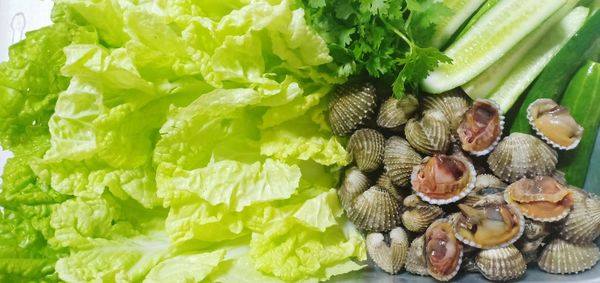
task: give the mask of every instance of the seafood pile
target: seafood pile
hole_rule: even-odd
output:
[[[559,274],[578,273],[592,268],[600,258],[600,251],[594,241],[600,234],[600,197],[567,184],[562,173],[556,170],[558,159],[557,150],[571,150],[579,144],[583,130],[570,115],[568,110],[545,98],[530,104],[528,118],[537,135],[514,133],[503,137],[504,116],[495,102],[484,99],[471,100],[458,90],[417,98],[411,94],[398,99],[379,92],[369,82],[350,82],[338,88],[330,104],[330,124],[335,134],[349,137],[347,149],[353,160],[338,191],[340,201],[350,220],[366,234],[368,254],[375,264],[392,275],[405,271],[418,275],[429,276],[441,281],[449,281],[460,271],[477,272],[489,280],[502,281],[515,280],[524,275],[528,265],[536,265],[545,272]]]

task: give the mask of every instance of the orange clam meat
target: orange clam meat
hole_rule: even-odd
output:
[[[457,131],[463,150],[470,152],[475,155],[484,155],[489,153],[498,142],[501,136],[503,124],[503,118],[497,106],[491,101],[480,99],[477,99],[464,115]]]
[[[467,195],[474,187],[476,179],[476,174],[473,165],[462,157],[442,155],[436,155],[430,158],[426,158],[421,165],[415,166],[411,179],[412,186],[418,196],[422,199],[432,204],[445,204],[457,201]]]
[[[442,281],[447,281],[453,278],[459,270],[462,259],[462,245],[456,238],[452,229],[452,225],[448,222],[439,220],[430,225],[425,234],[425,257],[429,274],[436,279]]]
[[[462,214],[456,221],[454,225],[454,231],[458,239],[464,243],[477,248],[482,248],[486,249],[504,247],[515,242],[523,233],[524,229],[524,219],[521,213],[515,208],[505,204],[497,204],[493,203],[482,206],[478,206],[474,207],[462,204],[458,204]]]
[[[546,222],[551,222],[560,220],[567,216],[570,211],[573,204],[573,198],[570,192],[553,178],[548,176],[537,176],[532,179],[524,178],[510,185],[505,192],[505,198],[507,202],[512,203],[527,217],[536,220]]]

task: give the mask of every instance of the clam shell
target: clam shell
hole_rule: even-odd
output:
[[[542,177],[538,176],[533,179],[524,178],[508,186],[505,191],[504,198],[506,202],[515,205],[525,217],[542,222],[556,222],[566,217],[571,210],[570,206],[561,205],[562,211],[556,211],[556,213],[543,215],[542,214],[547,212],[553,212],[553,209],[543,209],[542,213],[527,209],[524,205],[528,202],[533,202],[537,205],[542,202],[546,202],[547,198],[554,197],[550,194],[545,194],[541,191],[534,191],[535,193],[527,195],[528,194],[522,194],[523,202],[519,202],[518,200],[514,199],[516,190],[521,186],[535,186],[530,190],[536,190],[537,183],[547,179],[559,186],[559,191],[569,194],[561,198],[560,202],[566,198],[571,198],[570,193],[559,184],[551,177],[546,176]],[[561,194],[557,192],[555,197],[557,198],[561,196]]]
[[[350,82],[345,84],[338,86],[333,96],[329,106],[330,113],[329,116],[330,125],[334,134],[340,136],[349,134],[368,121],[375,110],[377,97],[375,87],[369,83]]]
[[[529,219],[525,219],[525,226],[524,233],[525,239],[530,240],[537,240],[545,237],[549,235],[550,233],[550,226],[548,222],[543,222]]]
[[[429,226],[425,234],[425,260],[427,264],[427,268],[429,275],[439,281],[448,281],[454,277],[458,272],[461,266],[463,254],[463,250],[462,245],[452,234],[452,229],[451,224],[446,220],[437,220]],[[429,242],[428,236],[430,230],[439,225],[449,225],[451,230],[446,233],[449,233],[449,241],[443,241],[444,244],[451,242],[456,245],[459,250],[457,256],[459,257],[457,261],[455,266],[445,274],[440,274],[432,265],[428,256],[428,255],[434,251],[429,251],[428,241]]]
[[[507,185],[498,178],[496,176],[489,174],[481,174],[477,176],[475,184],[475,190],[490,187],[501,188],[505,188]]]
[[[535,137],[530,135],[519,133],[513,133],[502,140],[489,156],[487,161],[490,168],[496,176],[505,181],[512,183],[524,177],[545,176],[550,175],[555,169],[558,160],[556,152],[542,141]]]
[[[467,174],[466,178],[459,183],[462,187],[457,194],[447,198],[435,198],[431,196],[426,193],[419,190],[420,183],[419,176],[419,172],[425,167],[427,163],[430,159],[430,157],[426,157],[420,165],[414,167],[411,177],[411,182],[413,189],[418,196],[423,200],[431,204],[441,205],[455,202],[461,199],[471,192],[475,186],[476,178],[476,174],[475,169],[472,163],[465,159],[460,157],[454,156],[450,156],[448,157],[459,161],[463,163],[466,169],[464,173]]]
[[[405,228],[410,231],[415,232],[424,232],[433,221],[442,216],[444,212],[440,207],[433,205],[420,205],[415,208],[405,211],[402,215],[402,222]]]
[[[419,152],[430,155],[436,153],[446,152],[450,144],[450,136],[451,132],[449,123],[443,113],[437,110],[428,110],[423,113],[421,120],[411,119],[408,121],[405,127],[405,136],[410,145]]]
[[[462,145],[462,149],[476,156],[481,156],[489,154],[497,145],[501,138],[504,127],[504,116],[501,109],[496,102],[486,99],[477,99],[469,109],[465,113],[457,130],[458,135]],[[495,125],[491,127],[486,124],[486,127],[480,132],[480,120],[475,121],[491,114],[495,117],[487,120]],[[476,136],[471,135],[474,122],[478,127]],[[488,113],[486,114],[478,114],[480,113]],[[482,111],[489,110],[486,112]]]
[[[520,211],[511,205],[504,204],[502,205],[509,209],[512,214],[516,217],[518,224],[518,230],[515,235],[506,241],[496,244],[489,244],[487,245],[475,242],[476,241],[463,237],[459,232],[460,220],[465,219],[464,215],[460,218],[453,222],[454,223],[453,228],[457,239],[463,243],[473,247],[483,249],[487,249],[500,248],[505,247],[514,243],[522,236],[524,232],[525,220],[523,216]],[[479,206],[475,208],[482,208],[488,205],[499,205],[497,204],[490,204],[482,205],[478,203]],[[490,235],[489,237],[495,238],[499,235]]]
[[[378,169],[382,164],[385,145],[385,138],[382,134],[375,130],[369,129],[359,129],[349,139],[347,147],[348,152],[352,155],[359,169],[365,172],[370,172]]]
[[[600,251],[595,243],[583,243],[577,244],[568,242],[559,238],[557,238],[552,241],[542,250],[538,263],[539,268],[549,273],[561,274],[576,273],[590,269],[597,263],[600,258]]]
[[[402,197],[398,190],[397,189],[393,184],[387,172],[383,172],[379,177],[376,182],[376,186],[377,185],[387,190],[400,202],[402,202]]]
[[[425,110],[429,110],[433,109],[441,111],[445,116],[449,122],[451,131],[454,132],[458,127],[462,119],[464,113],[468,110],[470,102],[469,98],[460,91],[460,89],[455,89],[442,94],[425,96],[423,100],[423,105]]]
[[[543,99],[538,99],[529,105],[527,109],[527,118],[530,124],[537,134],[539,136],[550,145],[556,149],[565,150],[575,149],[581,140],[584,130],[572,117],[567,109],[559,105],[551,99],[541,98]],[[570,131],[573,136],[568,137],[572,140],[570,144],[564,145],[559,144],[553,137],[548,135],[548,132],[544,133],[544,130],[538,127],[536,121],[553,110],[557,110],[567,117],[571,118],[571,120],[565,123],[566,122],[559,123],[557,119],[551,119],[552,121],[546,132],[551,128],[552,134],[554,134],[562,129]]]
[[[521,252],[523,256],[526,263],[538,262],[538,256],[540,249],[541,251],[542,244],[545,238],[546,237],[543,237],[536,240],[531,240],[523,239],[517,242],[517,246],[518,248]]]
[[[401,99],[397,99],[393,97],[388,98],[381,106],[379,112],[377,119],[377,125],[383,128],[396,128],[405,124],[413,115],[416,111],[418,107],[418,100],[412,95],[404,95]]]
[[[369,188],[369,180],[367,176],[361,171],[357,167],[353,167],[346,170],[344,180],[339,190],[338,191],[338,195],[343,208],[348,212],[354,199]]]
[[[404,198],[403,203],[404,206],[408,208],[414,208],[418,206],[426,204],[415,194],[411,194]]]
[[[356,197],[352,203],[350,209],[347,211],[349,219],[359,228],[369,231],[377,232],[388,231],[400,225],[400,211],[401,207],[399,201],[387,190],[378,186],[373,186]]]
[[[397,136],[391,136],[386,142],[383,161],[385,168],[393,183],[397,186],[405,186],[409,185],[410,177],[413,171],[413,167],[421,163],[422,158],[410,145],[405,139]]]
[[[502,248],[483,250],[479,252],[476,258],[476,264],[481,273],[486,279],[496,281],[506,281],[520,278],[526,271],[527,266],[523,256],[513,245],[510,245]]]
[[[581,191],[569,189],[572,193],[574,202],[571,212],[566,218],[559,232],[560,237],[572,242],[579,243],[591,242],[600,236],[600,200],[597,196],[585,193],[585,194]]]
[[[428,276],[429,274],[427,269],[427,265],[424,252],[425,248],[425,242],[424,235],[421,235],[413,240],[409,248],[406,262],[405,266],[406,270],[410,273],[419,275],[424,276]]]
[[[372,233],[367,235],[366,241],[367,251],[372,260],[384,271],[391,274],[396,274],[403,268],[406,261],[409,245],[408,238],[404,230],[400,227],[396,227],[389,232],[389,246],[386,242],[382,233]]]

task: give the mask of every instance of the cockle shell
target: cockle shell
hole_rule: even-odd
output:
[[[454,222],[454,231],[458,239],[462,242],[473,247],[487,249],[504,247],[513,243],[520,238],[524,231],[524,220],[523,216],[517,209],[512,206],[505,204],[490,203],[485,205],[477,205],[474,207],[458,204],[463,216]]]
[[[482,156],[491,152],[493,148],[497,145],[501,137],[504,126],[504,117],[500,108],[495,102],[485,99],[477,99],[469,109],[465,113],[457,131],[460,142],[461,140],[462,149],[476,156]]]
[[[571,212],[566,218],[562,226],[559,230],[559,235],[566,240],[576,243],[580,243],[591,242],[600,236],[600,200],[597,196],[578,189],[571,188],[568,190],[572,192],[574,203]]]
[[[445,116],[449,122],[451,131],[454,132],[458,127],[462,119],[463,115],[469,107],[469,99],[464,95],[460,89],[455,89],[441,94],[424,96],[423,105],[425,110],[429,110],[433,109],[441,111]]]
[[[537,176],[532,179],[524,178],[508,186],[505,192],[505,200],[509,203],[514,204],[526,217],[543,222],[553,222],[561,220],[569,214],[573,201],[571,193],[550,176]]]
[[[378,267],[391,274],[396,274],[403,268],[406,261],[409,244],[408,238],[404,230],[400,227],[396,227],[389,232],[389,245],[386,243],[384,234],[378,233],[372,233],[367,235],[366,240],[367,251],[372,260],[376,263]]]
[[[550,234],[550,226],[548,222],[543,222],[529,219],[525,219],[525,226],[524,235],[525,239],[530,240],[535,240],[546,237]]]
[[[523,238],[515,243],[516,246],[519,250],[523,256],[526,263],[538,262],[538,253],[540,250],[545,239],[545,237],[543,237],[535,240],[531,240]]]
[[[498,178],[496,176],[489,174],[479,174],[476,179],[475,188],[476,189],[478,189],[490,187],[501,188],[505,188],[507,185]]]
[[[466,196],[460,202],[465,205],[473,206],[478,203],[482,202],[491,203],[489,202],[496,203],[504,203],[504,188],[500,187],[490,187],[492,186],[484,187],[477,187],[477,184],[475,188]]]
[[[510,183],[514,182],[524,177],[545,176],[550,175],[555,169],[558,160],[557,153],[542,141],[533,136],[521,133],[513,133],[502,140],[489,156],[487,161],[490,168],[499,178]]]
[[[479,252],[476,258],[476,264],[482,275],[489,280],[498,281],[506,281],[520,278],[525,273],[527,266],[523,256],[513,245],[511,245],[501,248],[482,250]]]
[[[388,128],[392,129],[404,125],[413,115],[416,111],[418,107],[418,100],[412,95],[406,95],[399,99],[392,97],[389,98],[381,105],[377,119],[377,125],[383,128]]]
[[[442,216],[444,212],[439,206],[431,205],[424,204],[408,210],[402,214],[402,222],[405,228],[410,231],[415,232],[424,232],[433,221]]]
[[[410,177],[413,171],[413,167],[421,163],[422,158],[410,145],[405,139],[397,136],[391,136],[386,142],[383,161],[385,168],[393,183],[397,186],[407,186],[410,182]]]
[[[348,151],[353,157],[359,169],[365,172],[370,172],[378,169],[382,164],[385,145],[385,137],[377,131],[372,129],[359,129],[349,139],[347,147]]]
[[[452,229],[452,224],[445,220],[438,220],[432,223],[425,233],[425,258],[429,275],[440,281],[447,281],[453,278],[458,272],[460,268],[462,260],[463,252],[462,244],[456,239]]]
[[[352,202],[361,194],[369,188],[370,184],[368,177],[361,171],[357,167],[353,167],[346,170],[344,180],[339,190],[338,191],[338,195],[343,208],[347,211],[349,211],[351,207]]]
[[[376,182],[376,186],[377,185],[387,190],[400,202],[402,202],[402,196],[398,190],[393,184],[387,172],[383,172],[379,177]]]
[[[559,238],[556,238],[547,245],[542,251],[537,265],[544,271],[551,273],[561,274],[576,273],[590,269],[597,263],[600,258],[600,251],[595,243],[583,243],[577,244],[569,242]]]
[[[408,208],[414,208],[418,206],[426,204],[426,203],[421,200],[416,194],[411,194],[404,198],[403,203],[404,206]]]
[[[405,126],[405,135],[407,140],[412,147],[421,153],[428,154],[446,152],[450,144],[450,136],[451,132],[449,123],[443,113],[438,110],[428,110],[423,112],[422,120],[410,119]]]
[[[475,187],[476,175],[474,167],[471,163],[463,158],[455,156],[436,155],[424,159],[422,164],[414,167],[411,177],[412,188],[421,199],[431,204],[446,204],[458,201],[469,193]]]
[[[421,235],[413,240],[410,245],[408,253],[405,267],[408,272],[411,273],[423,276],[429,275],[427,268],[427,265],[425,257],[425,236]]]
[[[397,199],[387,190],[378,186],[372,186],[372,187],[360,194],[353,200],[347,213],[350,220],[359,228],[369,231],[377,232],[388,231],[400,225],[400,213],[401,207],[398,199]]]
[[[371,83],[349,82],[348,83],[338,86],[334,94],[329,106],[330,113],[329,118],[330,123],[333,133],[340,136],[350,134],[360,126],[370,119],[376,108],[376,101],[377,97],[375,88]]]
[[[559,105],[554,100],[542,98],[535,101],[528,106],[527,111],[527,118],[530,124],[539,136],[554,148],[565,150],[575,149],[581,140],[584,129],[574,119],[567,108]]]

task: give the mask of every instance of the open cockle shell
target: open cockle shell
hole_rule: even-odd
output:
[[[539,258],[538,265],[544,272],[559,274],[578,273],[590,269],[597,263],[600,258],[600,251],[595,243],[583,243],[577,244],[569,242],[559,238],[556,238],[547,245],[542,251]]]
[[[570,114],[568,109],[559,105],[554,100],[542,98],[535,101],[528,106],[527,111],[527,118],[530,124],[538,135],[545,141],[553,147],[562,150],[569,150],[575,148],[581,140],[584,130],[573,118]]]
[[[420,164],[422,158],[410,145],[405,139],[397,136],[392,136],[386,141],[383,160],[384,166],[393,183],[397,186],[407,186],[410,182],[410,178],[414,166]]]
[[[413,95],[406,95],[399,99],[392,97],[389,98],[381,105],[377,119],[377,125],[383,128],[387,128],[392,129],[399,127],[405,124],[414,114],[419,106],[418,101]]]
[[[410,245],[405,266],[406,270],[410,273],[419,275],[424,276],[428,276],[429,274],[427,268],[427,263],[425,257],[425,236],[421,235],[413,240]]]
[[[527,217],[536,220],[544,222],[553,222],[558,221],[566,217],[570,212],[573,201],[571,193],[550,176],[537,176],[532,179],[524,178],[508,186],[505,192],[504,197],[507,202],[514,205]]]
[[[375,130],[369,129],[359,129],[350,138],[347,145],[348,152],[352,155],[354,160],[361,171],[368,172],[376,170],[381,166],[383,159],[385,144],[385,138],[382,134]]]
[[[485,99],[477,99],[470,108],[466,111],[460,124],[457,130],[458,136],[461,142],[462,149],[476,156],[488,155],[498,143],[501,138],[502,132],[504,128],[504,117],[500,108],[495,102]]]
[[[370,184],[368,177],[361,171],[357,167],[352,167],[346,170],[344,180],[339,190],[338,191],[338,195],[343,208],[347,211],[349,211],[352,203],[356,197],[357,197],[369,188]]]
[[[402,215],[402,222],[405,228],[410,231],[415,232],[424,232],[428,227],[433,222],[444,214],[444,212],[439,206],[424,204],[411,209],[405,211]]]
[[[396,274],[404,267],[407,257],[409,245],[408,237],[403,229],[399,227],[396,227],[389,232],[389,244],[387,243],[383,234],[379,233],[372,233],[367,235],[366,240],[367,251],[372,260],[384,271],[391,274]]]
[[[423,116],[420,120],[410,119],[405,126],[405,136],[410,145],[416,150],[425,154],[430,154],[446,152],[450,144],[450,138],[451,132],[449,123],[443,113],[438,110],[431,109],[423,112]]]
[[[389,191],[384,188],[377,186],[372,186],[372,187],[360,194],[353,200],[347,213],[350,220],[358,227],[365,230],[375,232],[389,231],[389,230],[400,225],[400,214],[401,206],[399,200],[394,197]]]
[[[425,233],[425,258],[429,275],[440,281],[448,281],[454,277],[458,272],[462,263],[463,251],[462,244],[456,239],[452,229],[452,224],[446,220],[438,220],[432,223]]]
[[[376,108],[376,103],[377,95],[374,87],[371,83],[349,82],[348,83],[338,86],[333,96],[329,106],[329,119],[332,130],[334,134],[340,136],[350,134],[360,126],[370,119]]]
[[[523,256],[518,249],[511,245],[501,248],[482,250],[479,252],[476,258],[476,265],[483,276],[489,280],[496,281],[506,281],[520,278],[526,271],[527,266]]]
[[[469,107],[470,102],[466,95],[464,95],[460,89],[455,89],[444,93],[424,96],[423,103],[425,111],[433,109],[441,111],[445,116],[449,122],[451,131],[454,132],[458,127],[462,119],[463,115]]]
[[[431,204],[435,204],[440,205],[455,202],[461,199],[471,192],[475,185],[476,179],[476,174],[475,169],[472,163],[463,158],[456,156],[436,155],[432,157],[426,157],[420,165],[414,167],[411,177],[412,188],[421,199]]]
[[[566,240],[576,243],[580,243],[591,242],[600,236],[600,199],[596,196],[579,189],[569,188],[573,196],[574,202],[570,213],[566,218],[559,230],[559,235]]]
[[[501,179],[510,183],[514,182],[524,177],[545,176],[551,175],[555,169],[558,161],[558,156],[556,152],[541,140],[531,135],[520,133],[514,133],[504,138],[496,147],[488,157],[487,162],[491,170]]]
[[[525,221],[522,214],[515,207],[506,204],[491,203],[483,205],[477,205],[473,207],[460,204],[458,205],[462,212],[462,217],[455,221],[453,226],[456,237],[462,242],[473,247],[484,249],[497,248],[508,246],[518,240],[524,232],[524,227]]]

